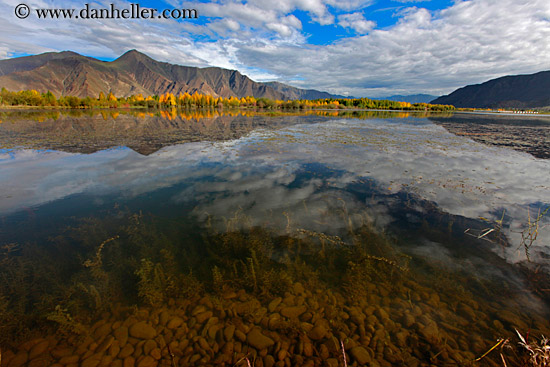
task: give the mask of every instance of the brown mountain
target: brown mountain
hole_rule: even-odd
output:
[[[437,98],[430,103],[437,104],[450,104],[456,107],[487,108],[534,108],[550,106],[550,71],[543,71],[534,74],[524,75],[507,76],[490,80],[481,84],[469,85],[456,90],[448,95]]]
[[[83,98],[88,96],[97,98],[100,92],[111,92],[118,97],[141,93],[145,96],[170,92],[176,94],[187,92],[191,94],[195,92],[224,97],[238,97],[253,96],[257,98],[264,97],[272,99],[288,99],[292,97],[266,84],[255,82],[237,71],[214,67],[200,68],[183,66],[157,61],[135,50],[130,50],[111,63],[84,56],[68,51],[57,53],[50,53],[4,60],[0,60],[0,86],[13,91],[33,89],[42,92],[50,91],[56,95],[71,95]]]

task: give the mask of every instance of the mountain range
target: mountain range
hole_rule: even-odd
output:
[[[261,84],[263,84],[268,86],[282,93],[290,99],[293,100],[297,99],[308,100],[318,99],[337,98],[355,98],[353,97],[340,95],[336,95],[312,89],[302,89],[294,87],[278,82],[266,82]]]
[[[537,108],[550,106],[550,71],[544,71],[533,74],[506,76],[490,80],[480,84],[466,86],[458,89],[448,95],[440,97],[432,101],[433,104],[450,104],[456,107],[477,108]]]
[[[170,92],[176,95],[187,92],[191,94],[196,92],[217,97],[244,97],[249,96],[283,100],[337,98],[353,98],[310,89],[302,89],[278,82],[256,82],[238,71],[215,67],[197,68],[156,61],[148,56],[135,50],[131,50],[112,61],[103,61],[69,51],[44,53],[37,55],[0,60],[0,87],[14,91],[34,89],[41,92],[51,91],[56,96],[98,97],[100,92],[106,93],[110,92],[119,98],[141,93],[145,96]],[[543,71],[534,74],[507,76],[487,81],[481,84],[469,85],[458,89],[446,96],[437,97],[424,94],[391,96],[384,99],[414,103],[421,102],[452,105],[456,107],[491,108],[533,108],[550,106],[550,71]]]
[[[130,50],[112,62],[108,62],[85,56],[69,51],[44,53],[37,55],[0,60],[0,86],[13,91],[34,89],[40,92],[50,91],[57,96],[97,97],[100,92],[111,93],[118,97],[125,97],[141,93],[145,96],[170,92],[176,95],[187,92],[191,94],[196,92],[217,97],[243,97],[250,96],[284,100],[291,99],[309,99],[342,97],[315,90],[300,89],[276,82],[262,83],[256,82],[237,71],[214,67],[201,68],[184,66],[157,61],[135,50]]]
[[[439,97],[434,95],[422,94],[415,94],[411,95],[394,95],[387,97],[376,98],[376,99],[381,100],[387,100],[403,102],[413,103],[431,103],[429,102]]]

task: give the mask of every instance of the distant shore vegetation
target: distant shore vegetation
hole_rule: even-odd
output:
[[[101,92],[97,98],[88,97],[82,98],[74,96],[63,96],[57,97],[49,91],[42,94],[36,90],[10,91],[3,88],[0,92],[0,106],[9,107],[38,107],[61,108],[126,108],[130,107],[159,108],[175,107],[188,109],[199,108],[256,108],[270,110],[299,110],[322,109],[370,109],[420,111],[452,111],[456,108],[451,105],[436,105],[424,103],[412,103],[386,100],[375,100],[367,98],[348,99],[344,98],[331,98],[312,100],[274,100],[266,98],[244,97],[240,98],[236,97],[216,97],[196,92],[192,94],[184,93],[177,95],[169,93],[144,97],[141,93],[127,97],[117,97],[110,93]]]

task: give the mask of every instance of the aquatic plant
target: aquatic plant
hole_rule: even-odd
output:
[[[136,270],[135,274],[139,277],[138,288],[138,293],[141,299],[142,299],[148,304],[154,306],[160,305],[164,299],[164,295],[165,279],[161,264],[156,264],[147,259],[141,259],[141,266]]]
[[[518,247],[519,248],[523,247],[525,251],[526,257],[529,262],[531,261],[530,254],[530,250],[533,245],[538,237],[540,227],[540,223],[542,219],[550,210],[550,206],[541,212],[540,207],[536,217],[531,219],[531,213],[528,207],[528,220],[526,226],[520,233],[521,237],[521,241]]]
[[[249,249],[249,256],[243,260],[236,258],[232,258],[231,272],[226,272],[224,278],[226,282],[230,282],[233,288],[238,289],[243,288],[258,295],[268,298],[276,295],[280,295],[292,285],[292,279],[286,270],[279,265],[272,262],[263,254],[258,256],[253,249]]]
[[[456,291],[460,287],[472,287],[471,280],[457,272],[442,271],[440,267],[424,268],[422,263],[396,250],[396,239],[357,218],[336,234],[306,229],[295,229],[291,217],[279,227],[250,227],[251,221],[240,213],[228,220],[230,232],[209,230],[191,233],[188,228],[197,229],[197,223],[188,219],[171,221],[141,214],[126,216],[115,225],[111,223],[99,224],[103,229],[89,232],[104,239],[78,237],[84,245],[75,267],[75,274],[63,283],[67,290],[43,302],[54,306],[46,318],[66,334],[79,332],[81,326],[98,317],[97,309],[103,309],[101,319],[113,324],[132,307],[137,311],[131,317],[155,322],[162,310],[171,315],[164,323],[176,315],[189,317],[181,330],[164,328],[168,353],[163,363],[175,365],[206,365],[224,352],[211,351],[195,342],[193,355],[183,356],[187,347],[178,346],[179,341],[208,336],[222,348],[220,338],[228,325],[256,324],[263,327],[265,335],[279,342],[293,344],[284,348],[292,354],[291,364],[300,365],[305,340],[314,326],[320,325],[324,336],[308,341],[316,359],[322,353],[340,364],[358,365],[359,345],[374,358],[389,361],[395,365],[431,364],[444,366],[448,362],[464,365],[481,354],[479,349],[488,348],[486,341],[501,329],[492,321],[498,317],[499,304],[487,305],[493,294],[485,293],[490,284],[478,289],[482,295]],[[269,324],[272,315],[297,305],[308,309],[297,317],[284,317]],[[214,325],[190,313],[199,306],[212,313]],[[248,346],[233,356],[232,364],[251,350]],[[106,242],[105,232],[119,233],[120,238]],[[121,289],[136,297],[115,297],[114,291]],[[267,306],[278,296],[280,306]],[[103,279],[109,279],[104,293],[101,287]],[[517,318],[527,324],[528,316],[522,315]],[[196,355],[206,359],[189,362]],[[492,354],[482,361],[495,361]],[[0,311],[6,308],[0,296]],[[114,306],[111,310],[105,310],[105,304]],[[208,217],[215,224],[219,218]],[[209,292],[200,300],[205,288]],[[253,351],[251,361],[259,353]],[[81,310],[91,309],[88,315]],[[342,215],[352,217],[343,210]],[[503,324],[513,323],[502,319]],[[463,329],[466,324],[469,335]]]
[[[550,340],[544,336],[541,336],[539,340],[533,340],[529,341],[529,332],[524,336],[515,328],[516,335],[520,338],[517,344],[519,348],[514,348],[510,338],[499,338],[494,345],[479,357],[474,360],[474,362],[479,362],[490,355],[494,350],[499,350],[499,356],[502,363],[502,367],[514,366],[529,367],[550,367]],[[506,351],[510,351],[513,356],[507,355]]]
[[[212,269],[212,278],[213,288],[216,292],[221,293],[225,289],[226,283],[224,277],[221,272],[219,268],[215,265]]]
[[[110,278],[110,273],[105,270],[103,266],[103,252],[106,245],[111,242],[119,239],[119,235],[116,235],[103,241],[97,248],[93,257],[83,262],[83,266],[89,270],[92,279],[83,277],[76,285],[84,294],[88,295],[93,302],[92,310],[101,311],[109,307],[107,301],[113,300],[114,280]]]
[[[527,222],[523,226],[524,228],[520,231],[512,231],[519,234],[521,238],[517,248],[518,250],[523,248],[527,261],[531,263],[531,249],[535,243],[537,241],[540,229],[541,229],[549,225],[548,224],[541,226],[541,222],[544,216],[550,212],[550,206],[543,210],[539,208],[537,215],[532,217],[530,208],[527,208]],[[504,248],[508,242],[508,240],[503,232],[503,228],[505,215],[505,211],[503,211],[501,218],[491,222],[488,218],[480,217],[479,219],[490,224],[490,227],[479,230],[474,230],[471,228],[467,228],[464,233],[471,236],[497,244]]]
[[[29,332],[32,325],[36,318],[37,310],[33,307],[32,302],[37,302],[40,297],[32,293],[32,285],[29,281],[35,275],[30,260],[22,256],[25,250],[18,244],[11,243],[0,246],[0,345],[6,345],[26,336]]]
[[[119,238],[117,234],[116,236],[110,238],[102,242],[98,247],[96,251],[94,260],[89,259],[85,261],[83,265],[88,268],[91,268],[92,273],[98,278],[102,278],[105,276],[104,272],[101,268],[102,262],[102,251],[106,244]]]
[[[194,277],[192,273],[186,274],[182,272],[177,272],[175,265],[170,261],[173,261],[172,255],[166,250],[164,250],[165,262],[161,263],[154,263],[149,259],[141,259],[140,266],[134,273],[139,277],[137,287],[139,296],[146,304],[157,307],[171,298],[175,299],[195,297],[203,292],[203,285]]]
[[[515,330],[520,340],[519,345],[524,351],[528,353],[527,365],[535,367],[546,367],[550,366],[550,340],[544,336],[541,337],[539,341],[528,341],[527,337],[524,337],[516,328]]]
[[[54,310],[50,313],[46,315],[47,319],[56,323],[57,323],[60,332],[67,334],[75,333],[79,335],[85,333],[87,329],[84,325],[76,321],[70,314],[67,309],[63,308],[59,305],[57,305]]]

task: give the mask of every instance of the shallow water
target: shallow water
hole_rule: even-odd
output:
[[[540,217],[537,240],[525,248],[525,225],[550,205],[550,161],[505,147],[483,144],[453,130],[453,117],[395,113],[307,114],[204,113],[112,111],[79,115],[23,112],[2,115],[0,163],[0,245],[2,365],[137,365],[142,366],[235,365],[281,366],[316,365],[469,365],[504,337],[514,348],[497,349],[474,364],[501,365],[501,351],[510,365],[522,363],[514,329],[535,338],[549,334],[548,303],[549,216]]]

